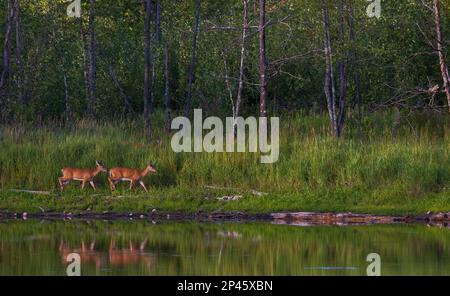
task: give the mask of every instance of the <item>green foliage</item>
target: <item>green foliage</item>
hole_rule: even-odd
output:
[[[409,91],[441,83],[437,56],[433,54],[418,26],[432,39],[433,33],[433,15],[418,1],[392,1],[382,4],[381,19],[368,18],[366,14],[367,1],[344,1],[354,5],[356,41],[349,40],[347,19],[345,26],[346,41],[344,45],[337,43],[337,28],[338,12],[334,1],[327,1],[331,12],[332,40],[335,61],[350,50],[356,54],[356,60],[349,60],[348,107],[355,104],[355,93],[352,77],[355,66],[361,70],[363,100],[367,107],[384,102],[393,97],[406,98]],[[88,1],[82,1],[82,21],[66,17],[67,1],[21,1],[21,30],[27,104],[17,100],[18,72],[14,45],[12,49],[12,71],[2,113],[3,119],[33,121],[64,119],[64,94],[63,71],[67,73],[70,109],[75,120],[86,116],[88,100],[85,95],[82,68],[82,49],[81,26],[87,31]],[[299,0],[286,1],[270,0],[267,4],[267,51],[269,66],[269,100],[275,114],[277,110],[310,109],[317,111],[326,109],[323,88],[324,71],[322,14],[319,1]],[[95,5],[95,23],[98,101],[96,112],[98,117],[107,119],[136,115],[129,114],[108,72],[108,64],[113,67],[136,112],[141,115],[143,106],[144,26],[144,7],[140,1],[98,1]],[[202,107],[206,112],[225,115],[231,114],[231,106],[225,80],[224,58],[227,62],[233,96],[236,97],[242,27],[242,0],[216,1],[202,1],[193,100],[193,107]],[[161,1],[161,44],[168,44],[170,51],[170,81],[174,109],[183,107],[187,72],[191,54],[194,11],[194,1]],[[245,82],[242,114],[256,114],[258,99],[258,47],[256,26],[258,17],[257,3],[251,0],[249,4],[250,34],[247,43],[245,70]],[[158,50],[156,96],[154,100],[157,107],[163,107],[164,82],[163,77],[163,45]],[[449,44],[449,1],[441,1],[443,35],[446,49]],[[408,99],[404,103],[417,106],[425,97],[420,96]],[[7,1],[2,1],[0,12],[0,20],[6,19]],[[443,95],[438,95],[436,103],[445,104]],[[5,32],[5,21],[0,21],[0,32]],[[15,45],[15,34],[12,34],[11,44]],[[232,29],[221,30],[213,27],[229,27]]]

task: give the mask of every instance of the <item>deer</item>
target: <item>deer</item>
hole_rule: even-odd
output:
[[[120,181],[126,181],[130,182],[129,189],[131,190],[135,182],[137,182],[144,188],[145,192],[149,192],[141,178],[145,177],[149,172],[156,173],[157,171],[152,164],[148,164],[146,168],[142,170],[138,169],[126,168],[111,168],[109,171],[109,175],[108,179],[110,186],[111,191],[114,191],[116,189],[115,185]]]
[[[80,259],[81,263],[88,264],[95,264],[97,271],[106,264],[107,258],[99,251],[95,250],[95,240],[90,243],[88,248],[84,240],[81,241],[81,247],[77,247],[73,248],[66,244],[62,238],[58,249],[63,263],[66,264],[68,255],[72,253],[76,253],[80,255]]]
[[[63,239],[61,239],[58,250],[63,263],[66,264],[68,255],[72,253],[76,253],[80,255],[81,263],[88,265],[89,264],[95,264],[97,270],[103,267],[120,267],[142,263],[149,267],[154,263],[154,254],[146,252],[145,248],[147,244],[148,238],[145,238],[140,244],[138,249],[133,241],[129,240],[129,246],[125,248],[118,248],[115,239],[111,238],[107,252],[98,248],[97,250],[95,239],[88,246],[84,240],[81,241],[81,246],[72,247],[65,243]]]
[[[60,186],[62,192],[65,186],[72,180],[81,181],[83,190],[85,188],[87,181],[95,191],[96,188],[93,179],[95,176],[101,172],[107,172],[107,168],[103,166],[100,161],[95,160],[96,165],[95,169],[73,168],[63,168],[61,171],[63,176],[58,178]]]
[[[143,263],[149,268],[154,262],[154,258],[153,254],[147,253],[145,249],[148,239],[149,238],[145,238],[140,244],[139,249],[135,248],[135,245],[130,239],[128,248],[118,248],[114,239],[111,238],[108,251],[109,258],[109,262],[112,267],[121,267],[129,265],[133,265]]]

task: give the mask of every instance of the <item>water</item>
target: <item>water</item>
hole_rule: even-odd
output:
[[[128,221],[27,221],[0,221],[0,275],[66,275],[66,256],[74,251],[81,255],[81,275],[365,275],[368,264],[365,259],[369,253],[378,253],[381,257],[381,275],[450,275],[450,229],[420,225],[380,225],[343,227],[333,226],[322,226],[304,227],[257,222],[239,223],[201,223],[195,222],[173,223],[160,223]]]

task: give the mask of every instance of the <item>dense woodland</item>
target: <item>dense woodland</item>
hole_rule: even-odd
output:
[[[363,118],[375,111],[393,108],[402,115],[418,110],[435,114],[449,112],[450,84],[448,68],[450,37],[450,0],[415,0],[381,1],[381,17],[368,17],[366,8],[374,1],[356,0],[243,0],[218,1],[212,0],[171,1],[167,0],[82,0],[81,18],[68,17],[66,10],[70,2],[63,0],[1,0],[0,7],[1,56],[0,63],[0,118],[2,123],[21,122],[45,123],[49,121],[67,123],[86,117],[109,121],[131,118],[143,119],[149,135],[155,127],[168,127],[171,117],[180,114],[190,115],[192,108],[202,108],[204,114],[226,116],[271,116],[301,110],[310,114],[328,114],[332,135],[339,136],[345,132],[345,125],[350,119],[360,125]]]

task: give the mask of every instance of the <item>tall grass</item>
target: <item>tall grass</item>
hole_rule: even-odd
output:
[[[164,191],[179,188],[197,190],[204,185],[210,185],[246,189],[254,189],[276,195],[289,195],[294,197],[309,192],[328,192],[332,191],[361,192],[366,202],[381,206],[394,196],[401,197],[402,201],[411,201],[434,194],[444,194],[450,185],[450,163],[449,152],[450,144],[449,119],[445,116],[419,114],[400,120],[390,113],[373,114],[365,118],[363,132],[359,132],[354,122],[348,122],[345,135],[340,139],[333,139],[328,132],[328,122],[325,116],[309,115],[298,113],[280,117],[280,160],[273,164],[260,164],[258,155],[253,153],[173,153],[170,144],[171,137],[161,129],[155,131],[151,140],[146,138],[139,122],[94,122],[85,120],[79,121],[68,127],[36,127],[21,125],[4,126],[0,130],[0,185],[3,190],[13,188],[41,190],[56,190],[61,168],[66,166],[83,167],[93,167],[96,159],[100,160],[108,167],[118,166],[143,167],[150,161],[156,164],[159,173],[147,177],[146,182],[151,184],[152,190]],[[107,191],[106,174],[98,176],[100,191]],[[345,204],[344,200],[334,202]]]

